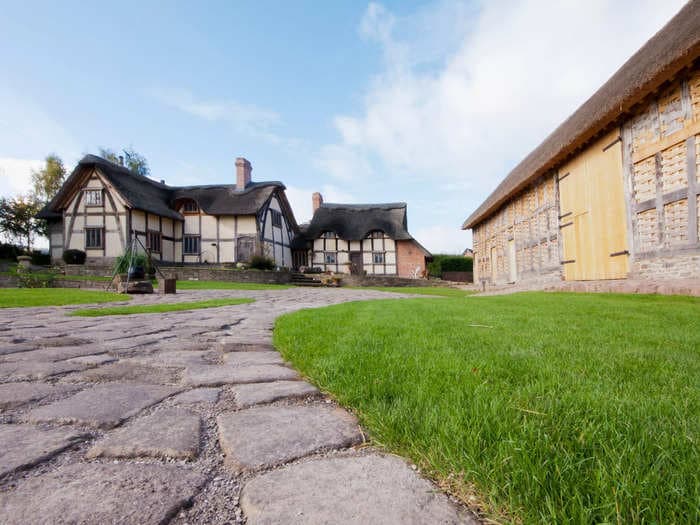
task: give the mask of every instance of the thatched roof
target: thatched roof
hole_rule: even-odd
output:
[[[299,248],[304,247],[306,242],[319,238],[324,232],[332,232],[337,234],[339,238],[349,241],[354,241],[366,238],[367,234],[373,231],[381,231],[394,240],[412,240],[430,258],[430,253],[411,236],[407,229],[407,203],[361,204],[346,204],[324,203],[315,211],[310,224],[301,226],[299,235],[294,239],[293,248]]]
[[[677,14],[615,73],[605,84],[509,173],[506,177],[484,202],[463,223],[463,229],[472,228],[498,210],[510,197],[524,188],[531,182],[548,171],[555,168],[582,147],[630,114],[633,107],[655,92],[665,83],[700,56],[700,0],[690,0]]]
[[[170,186],[136,174],[125,167],[94,155],[86,155],[78,164],[54,199],[40,212],[39,217],[50,219],[61,218],[61,211],[67,204],[67,200],[73,195],[74,187],[87,170],[97,169],[120,194],[131,208],[145,211],[166,217],[182,220],[182,216],[175,208],[176,201],[183,199],[193,199],[204,212],[213,215],[254,215],[261,209],[275,190],[284,190],[285,186],[280,182],[275,181],[265,182],[250,182],[243,191],[237,191],[236,185],[213,185],[180,187]]]

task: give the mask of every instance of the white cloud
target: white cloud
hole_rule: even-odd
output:
[[[295,139],[286,138],[274,131],[281,123],[280,115],[275,111],[250,104],[245,104],[231,99],[223,100],[197,98],[194,94],[185,89],[153,89],[149,92],[154,98],[166,105],[195,117],[211,122],[224,122],[232,126],[235,130],[267,141],[280,146],[292,146],[296,143]]]
[[[438,226],[419,227],[412,235],[433,254],[462,254],[466,247],[471,246],[471,234],[460,229],[459,226]]]
[[[409,17],[399,18],[379,4],[369,4],[359,29],[361,36],[379,45],[384,58],[383,70],[368,84],[359,113],[336,115],[333,120],[339,139],[317,150],[317,162],[340,180],[348,180],[349,174],[373,176],[379,173],[383,179],[409,184],[432,179],[436,192],[416,195],[416,199],[455,201],[455,192],[463,192],[453,219],[456,227],[487,195],[510,169],[597,89],[682,6],[684,0],[630,0],[620,1],[604,0],[551,2],[540,0],[508,1],[488,0],[475,10],[467,3],[436,3]],[[438,195],[438,187],[452,195]]]
[[[0,196],[15,196],[19,194],[25,194],[29,192],[31,188],[31,175],[32,171],[41,169],[44,163],[42,160],[26,159],[4,157],[0,159]]]
[[[286,194],[294,213],[298,223],[302,223],[310,221],[313,213],[312,206],[312,194],[315,192],[320,192],[325,202],[344,203],[353,203],[357,201],[352,194],[343,191],[333,185],[325,184],[315,188],[304,188],[292,186],[288,186],[286,190]]]

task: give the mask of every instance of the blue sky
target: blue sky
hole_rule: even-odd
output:
[[[177,184],[233,182],[235,156],[245,156],[253,164],[253,180],[283,180],[298,219],[309,219],[312,191],[321,191],[328,202],[408,202],[410,231],[433,252],[459,252],[472,243],[460,225],[517,162],[562,121],[682,6],[679,0],[549,2],[493,0],[486,2],[411,1],[367,3],[357,1],[231,2],[2,2],[0,21],[0,194],[26,191],[30,172],[48,152],[60,154],[70,169],[84,153],[132,145],[148,158],[154,178]]]

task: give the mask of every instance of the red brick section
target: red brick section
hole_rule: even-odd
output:
[[[413,277],[416,267],[420,268],[417,276],[421,277],[425,270],[425,256],[423,251],[412,241],[396,241],[396,246],[397,268],[399,277]]]

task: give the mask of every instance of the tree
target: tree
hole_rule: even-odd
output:
[[[150,169],[146,158],[135,150],[132,146],[121,150],[123,154],[125,167],[137,175],[146,176],[150,175]],[[100,148],[99,150],[100,156],[114,163],[119,163],[119,155],[114,150],[107,148]]]
[[[10,242],[14,242],[30,251],[36,235],[44,234],[45,230],[45,221],[36,218],[37,213],[41,210],[42,204],[32,196],[18,196],[14,198],[0,197],[0,230]]]
[[[36,200],[44,204],[48,202],[54,197],[61,187],[65,179],[66,171],[62,161],[57,155],[51,154],[45,158],[45,167],[37,171],[32,171],[31,175],[33,188],[32,196]]]

